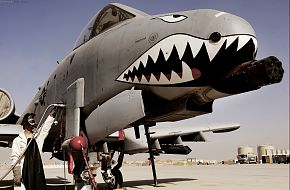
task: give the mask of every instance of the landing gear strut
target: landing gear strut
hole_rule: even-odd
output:
[[[154,186],[157,187],[158,185],[158,183],[157,178],[155,165],[153,152],[152,149],[152,145],[150,135],[149,127],[153,126],[155,125],[144,125],[146,138],[147,140],[148,147],[150,158],[149,158],[151,163],[152,169],[153,178],[154,182]]]
[[[114,189],[118,188],[122,188],[123,182],[123,177],[121,172],[120,169],[122,166],[123,161],[124,157],[124,141],[120,141],[121,145],[120,146],[120,153],[118,157],[118,160],[116,166],[112,169],[112,173],[115,177],[115,184]]]

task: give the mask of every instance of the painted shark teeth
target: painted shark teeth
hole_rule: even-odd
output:
[[[119,81],[136,84],[157,85],[166,85],[183,83],[198,79],[202,74],[198,65],[207,64],[212,64],[223,52],[228,51],[236,53],[246,51],[243,47],[247,46],[254,47],[254,54],[257,49],[257,41],[255,37],[247,35],[241,35],[222,37],[220,41],[216,43],[212,43],[208,40],[201,39],[183,34],[177,34],[167,37],[156,44],[143,54],[120,75],[117,79]]]

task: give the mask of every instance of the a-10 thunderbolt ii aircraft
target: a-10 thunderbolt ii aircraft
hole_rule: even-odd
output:
[[[260,87],[281,82],[284,73],[281,62],[274,56],[255,61],[258,45],[254,30],[248,22],[238,16],[215,10],[203,9],[157,15],[149,15],[143,12],[121,4],[109,4],[95,15],[83,30],[75,44],[74,50],[64,58],[39,90],[23,114],[29,112],[35,113],[38,121],[46,112],[47,108],[54,106],[65,106],[52,129],[45,142],[43,151],[52,152],[55,157],[68,160],[69,169],[75,176],[77,189],[96,188],[90,167],[86,167],[87,156],[100,162],[104,180],[112,188],[122,184],[122,175],[119,169],[126,149],[124,141],[126,137],[126,128],[131,128],[137,141],[144,134],[140,132],[139,126],[143,126],[147,139],[150,156],[153,165],[152,155],[157,152],[151,147],[161,147],[165,153],[166,145],[176,143],[152,141],[149,127],[155,126],[157,122],[177,121],[211,113],[214,100],[259,89]],[[8,92],[1,90],[1,122],[7,136],[20,128],[19,123],[22,119],[14,113],[14,103]],[[116,151],[120,151],[117,167],[111,168],[112,154]],[[233,126],[226,129],[216,130],[221,132],[230,131],[238,128]],[[114,132],[118,132],[118,138],[109,138]],[[177,137],[176,142],[181,142],[182,138]],[[62,156],[64,151],[66,156]]]

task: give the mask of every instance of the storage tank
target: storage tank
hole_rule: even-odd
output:
[[[282,149],[277,149],[276,152],[277,155],[282,155]]]
[[[271,155],[269,156],[274,155],[275,155],[275,150],[271,149],[267,149],[265,150],[266,152],[265,156],[266,155]]]
[[[240,155],[244,154],[245,155],[250,154],[254,154],[254,150],[253,147],[247,146],[240,146],[242,147],[238,147],[238,155]]]
[[[262,158],[263,156],[272,155],[274,151],[274,147],[271,145],[259,145],[257,148],[258,155],[258,159],[260,162],[261,164],[262,162]]]

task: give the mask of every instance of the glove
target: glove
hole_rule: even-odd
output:
[[[13,178],[14,186],[21,186],[21,167],[20,166],[16,166],[15,168],[14,166],[13,173]]]

